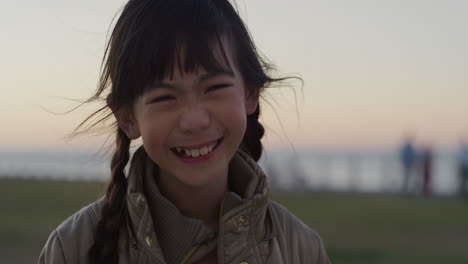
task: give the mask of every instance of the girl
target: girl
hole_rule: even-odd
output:
[[[99,88],[90,101],[107,96],[107,105],[91,117],[109,108],[116,120],[116,147],[111,163],[112,177],[103,198],[82,209],[64,222],[51,234],[39,258],[39,263],[266,263],[328,263],[327,255],[319,236],[284,208],[270,200],[265,176],[257,164],[262,152],[261,139],[265,131],[258,119],[260,112],[259,97],[264,88],[280,80],[267,76],[272,67],[261,59],[244,24],[228,0],[130,0],[124,8],[115,26],[108,44]],[[128,175],[123,172],[130,158],[129,149],[131,141],[141,137],[143,145],[133,154]]]

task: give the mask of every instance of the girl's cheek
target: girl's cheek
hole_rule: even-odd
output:
[[[163,115],[167,113],[170,113],[175,111],[178,104],[175,103],[177,102],[171,102],[173,101],[169,102],[164,102],[160,103],[148,104],[146,107],[147,110],[145,111],[149,112],[149,114],[157,116],[158,115]]]
[[[244,106],[243,101],[240,95],[236,93],[232,92],[227,92],[223,93],[220,93],[216,95],[211,97],[208,101],[217,108],[228,108],[230,109],[241,108]]]

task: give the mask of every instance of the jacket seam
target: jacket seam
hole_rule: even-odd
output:
[[[95,210],[97,209],[93,206],[89,213],[88,213],[90,217],[92,220],[93,225],[96,225],[98,223],[98,219],[97,214]]]
[[[56,236],[57,236],[58,244],[60,248],[60,251],[63,257],[64,263],[68,263],[67,258],[66,258],[64,250],[63,251],[62,240],[60,234],[58,230],[55,230]]]
[[[87,210],[89,211],[88,214],[89,214],[91,219],[92,219],[92,223],[95,225],[97,225],[100,219],[99,219],[97,210],[102,210],[102,206],[103,207],[101,204],[103,199],[105,199],[105,197],[102,197],[99,199],[94,203],[90,205],[91,209],[90,207],[91,210]]]
[[[273,219],[272,224],[272,228],[274,233],[278,240],[281,238],[285,240],[288,240],[285,236],[285,231],[280,223],[279,217],[277,212],[276,211],[273,207],[273,203],[269,202],[267,207],[270,212],[270,217],[274,218]],[[284,256],[283,252],[281,252],[282,259],[283,263],[290,263],[289,261],[289,256]],[[289,251],[287,252],[292,252],[290,247]],[[286,243],[290,246],[291,243]],[[288,260],[285,260],[285,257],[288,258]]]
[[[258,217],[257,202],[255,199],[253,202],[253,206],[251,209],[251,214],[250,212],[252,222],[250,223],[251,227],[249,236],[251,236],[249,240],[253,242],[253,243],[252,247],[257,260],[259,263],[263,263],[260,256],[258,248],[258,243],[256,235],[257,233],[257,228],[256,224],[258,221]]]

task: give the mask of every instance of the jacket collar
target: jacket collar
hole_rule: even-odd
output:
[[[266,176],[256,162],[252,159],[246,153],[241,150],[238,150],[229,165],[229,185],[232,190],[244,198],[250,198],[254,195],[259,193],[268,192],[266,184]],[[152,162],[147,155],[142,145],[137,149],[133,155],[129,170],[127,193],[143,193],[143,177],[140,176],[146,174],[154,175],[157,165]]]

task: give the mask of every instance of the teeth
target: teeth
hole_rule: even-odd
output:
[[[199,149],[186,149],[178,147],[176,147],[176,152],[180,154],[185,154],[185,156],[190,157],[197,158],[197,157],[205,155],[209,153],[215,148],[216,144],[216,142],[209,145],[203,147]]]
[[[207,146],[204,147],[200,149],[200,154],[202,155],[206,155],[209,151]]]
[[[214,148],[216,143],[212,143],[214,144],[210,144],[208,147],[208,152],[211,152]]]
[[[191,152],[191,156],[196,158],[197,157],[201,156],[200,155],[200,151],[197,149],[192,149]]]
[[[191,151],[187,149],[184,149],[185,155],[187,156],[191,156]]]

